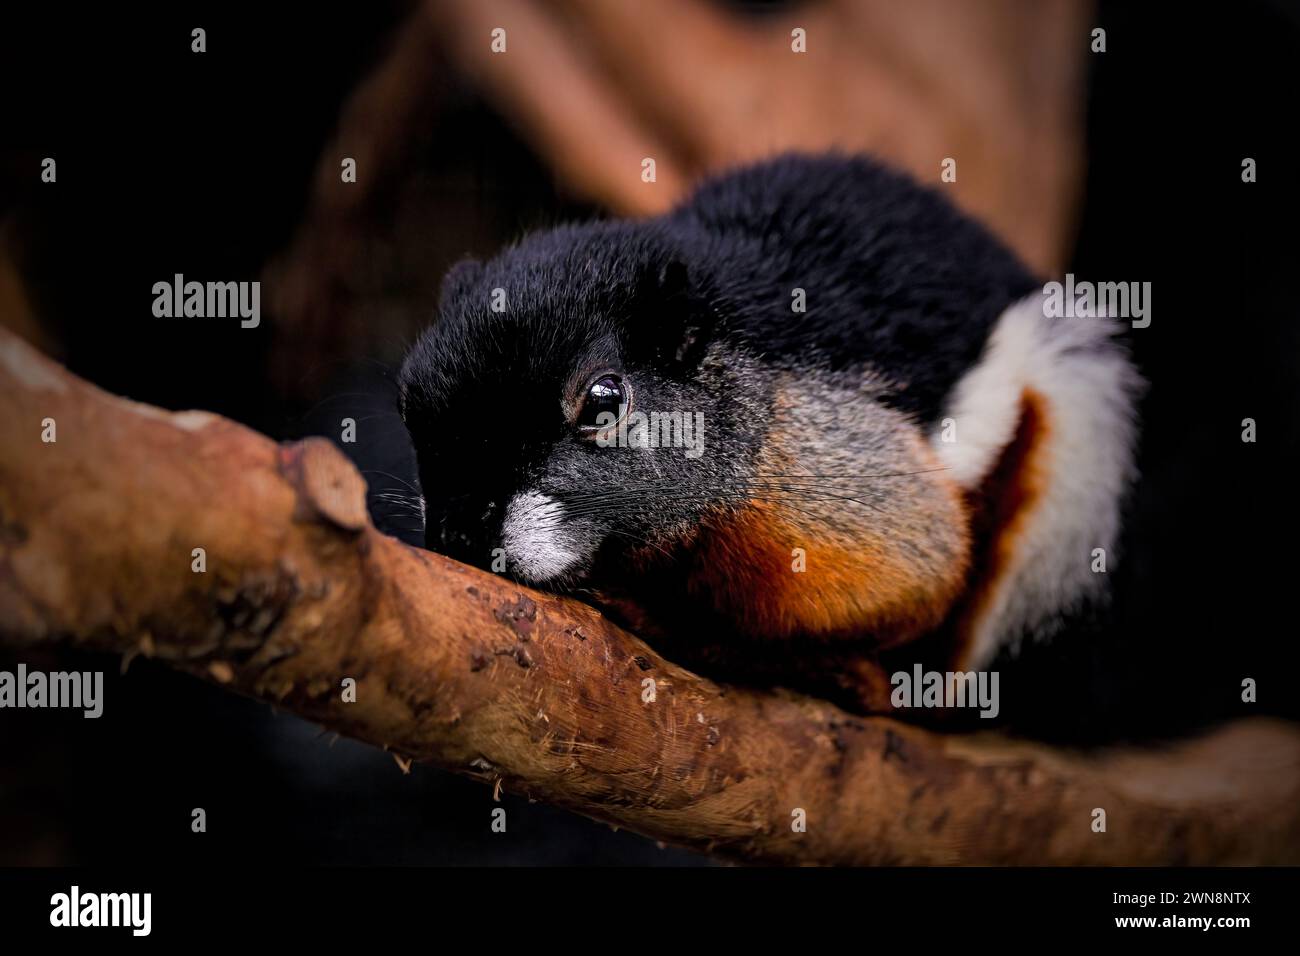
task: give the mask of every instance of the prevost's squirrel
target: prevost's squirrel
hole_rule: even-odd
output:
[[[399,374],[401,411],[417,451],[429,548],[543,588],[579,592],[681,657],[737,675],[815,687],[870,710],[888,706],[883,674],[917,659],[944,669],[982,669],[1007,646],[1048,637],[1107,598],[1096,556],[1113,560],[1125,491],[1134,477],[1135,407],[1141,383],[1107,318],[1050,318],[1041,285],[1007,249],[938,194],[864,158],[784,156],[714,178],[673,211],[654,219],[570,225],[534,233],[487,262],[463,261],[444,280],[437,319],[412,347]]]

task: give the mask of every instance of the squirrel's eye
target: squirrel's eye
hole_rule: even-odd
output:
[[[630,387],[619,375],[607,374],[600,377],[589,386],[578,417],[578,426],[585,429],[603,429],[615,424],[627,411],[630,404]]]

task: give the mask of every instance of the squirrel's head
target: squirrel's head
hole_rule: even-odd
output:
[[[671,550],[728,498],[749,468],[766,429],[767,381],[751,360],[731,361],[713,338],[720,315],[679,251],[648,226],[612,223],[563,228],[531,236],[488,263],[462,261],[444,280],[438,318],[410,350],[399,376],[402,414],[416,445],[426,512],[426,545],[435,551],[553,588],[585,580],[600,558],[638,557]]]

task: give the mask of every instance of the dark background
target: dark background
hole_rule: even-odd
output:
[[[341,102],[383,53],[410,4],[381,2],[337,9],[218,3],[146,11],[122,6],[3,13],[4,140],[0,200],[6,238],[55,354],[76,373],[114,392],[168,408],[210,408],[278,438],[331,433],[342,416],[386,415],[386,370],[430,316],[440,274],[464,253],[488,254],[528,228],[595,212],[572,200],[515,135],[447,71],[428,131],[384,201],[372,256],[358,263],[357,321],[398,314],[361,354],[338,354],[327,368],[276,365],[271,356],[275,323],[264,282],[262,327],[247,331],[234,322],[168,322],[151,316],[151,284],[178,271],[197,279],[257,279],[302,220],[316,163],[336,124]],[[1102,4],[1095,22],[1108,30],[1108,52],[1091,58],[1087,194],[1072,271],[1081,278],[1153,282],[1153,324],[1130,339],[1149,382],[1133,531],[1117,582],[1122,625],[1093,640],[1029,649],[1011,666],[1028,669],[1011,705],[1024,733],[1083,743],[1172,736],[1240,712],[1300,715],[1294,686],[1297,417],[1297,155],[1294,149],[1300,18],[1281,3]],[[140,659],[121,677],[117,659],[66,652],[23,653],[29,668],[105,670],[105,715],[97,721],[62,712],[5,711],[0,718],[0,864],[194,863],[699,863],[707,861],[505,793],[509,833],[491,834],[489,790],[419,765],[406,777],[389,757]],[[400,427],[363,430],[362,464],[400,474],[409,465]],[[58,157],[58,187],[39,183],[40,157]],[[1259,680],[1259,705],[1240,704],[1240,678]],[[208,835],[190,833],[191,808],[207,809]],[[207,28],[208,53],[190,53],[190,29]],[[1242,157],[1258,160],[1259,183],[1240,182]],[[1240,442],[1242,418],[1257,419],[1259,442]],[[0,669],[12,669],[19,656],[0,650]],[[327,383],[302,395],[304,378]]]

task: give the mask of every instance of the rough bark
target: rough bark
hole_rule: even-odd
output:
[[[1284,722],[1244,721],[1165,750],[1084,756],[990,735],[944,736],[884,718],[856,718],[817,700],[720,686],[672,664],[583,604],[531,590],[382,536],[367,520],[362,477],[323,439],[282,446],[220,417],[198,412],[170,413],[107,395],[67,373],[7,332],[0,332],[0,639],[21,643],[61,640],[122,654],[146,654],[413,760],[427,761],[663,840],[741,859],[794,863],[1150,864],[1300,861],[1300,732]],[[1107,811],[1106,833],[1092,831],[1094,807]],[[356,678],[356,702],[342,701],[341,682]],[[206,552],[206,572],[192,571],[195,547]],[[56,442],[40,438],[45,418],[55,420]],[[806,833],[791,827],[799,809],[806,812]],[[654,680],[655,701],[644,700],[645,680]]]

